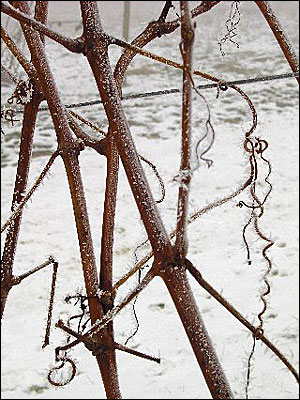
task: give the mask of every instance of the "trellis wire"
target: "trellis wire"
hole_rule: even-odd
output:
[[[288,73],[273,75],[262,76],[254,78],[245,79],[230,81],[222,81],[222,85],[228,86],[229,87],[233,85],[240,85],[277,80],[287,79],[299,77],[299,71],[294,73]],[[129,95],[125,95],[122,97],[122,101],[141,98],[158,96],[172,94],[181,93],[181,89],[175,88],[171,88],[173,89],[168,89],[156,91],[140,93]],[[103,102],[100,100],[94,100],[90,101],[77,103],[66,104],[65,107],[68,108],[72,108],[83,107],[93,105],[101,104]],[[219,83],[210,83],[196,86],[197,90],[217,88],[219,85]],[[45,106],[39,108],[39,111],[47,111],[49,107]],[[17,113],[24,112],[21,110],[16,110]]]

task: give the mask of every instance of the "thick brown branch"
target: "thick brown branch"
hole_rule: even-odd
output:
[[[215,351],[205,327],[187,279],[185,267],[179,264],[179,265],[168,266],[164,271],[161,271],[161,275],[168,289],[181,320],[197,360],[212,396],[215,399],[229,399],[233,398],[230,388]]]
[[[106,224],[112,232],[106,233],[104,239],[102,235],[102,247],[106,253],[107,251],[104,249],[108,246],[113,246],[113,226],[115,214],[115,209],[117,189],[118,161],[118,153],[115,144],[111,143],[111,150],[110,151],[111,155],[107,157],[110,158],[111,165],[107,172],[107,183],[106,188],[108,200],[111,204],[110,209],[113,216],[112,218],[104,211],[103,226],[103,235],[105,231],[104,227]],[[123,66],[121,70],[116,65],[114,72],[114,76],[120,96],[122,94],[121,87],[124,80],[124,75],[128,67],[130,62],[127,61]],[[166,1],[165,5],[159,18],[159,22],[164,22],[170,9],[172,6],[172,1]],[[111,280],[110,285],[110,291],[113,296],[116,289],[116,285],[113,286]],[[101,265],[100,275],[102,272],[102,267],[105,271],[105,265],[104,263],[105,257],[103,257],[101,251],[101,260],[103,260],[103,268]],[[109,260],[112,265],[112,255],[109,254]],[[113,185],[107,185],[110,183],[108,179],[109,175]],[[143,160],[147,162],[147,160],[140,156],[139,157]],[[110,140],[114,140],[111,136]],[[112,132],[109,134],[112,136]],[[101,274],[100,276],[100,282],[101,280]]]
[[[113,256],[114,234],[116,204],[118,180],[119,160],[118,151],[115,142],[112,129],[109,132],[107,139],[106,155],[107,165],[107,170],[105,196],[102,227],[101,247],[100,264],[100,289],[107,292],[111,292],[113,284]],[[105,314],[113,308],[113,295],[109,298],[103,298],[102,304]],[[108,331],[111,335],[113,341],[113,323],[111,320],[107,327]]]
[[[1,263],[1,318],[2,318],[11,282],[15,254],[17,246],[19,233],[22,217],[22,207],[19,207],[18,213],[15,213],[16,209],[23,203],[23,206],[26,201],[24,195],[26,190],[29,172],[35,127],[36,123],[38,108],[42,99],[41,95],[35,92],[30,102],[25,105],[24,112],[20,146],[18,163],[11,209],[14,215],[13,219],[10,220],[15,222],[10,226],[6,238]],[[1,228],[1,232],[11,224],[9,223],[3,228]]]
[[[36,20],[22,12],[17,10],[12,7],[1,2],[1,11],[15,19],[27,25],[51,39],[62,45],[67,49],[72,52],[77,53],[82,53],[84,48],[84,44],[80,38],[76,39],[72,39],[65,36],[56,31],[40,22]]]
[[[110,122],[118,150],[142,219],[154,252],[157,257],[164,261],[166,257],[172,257],[172,252],[171,245],[161,219],[138,156],[123,110],[117,86],[113,78],[107,50],[109,44],[106,40],[107,38],[102,29],[100,22],[96,3],[83,1],[82,0],[81,5],[83,18],[85,39],[89,45],[87,49],[87,57],[95,77],[100,95],[104,105],[105,111]]]
[[[45,25],[47,22],[49,6],[49,1],[44,1],[46,0],[42,1],[36,1],[35,8],[35,12],[34,19],[39,22]],[[40,37],[43,44],[45,45],[45,38],[43,34],[41,33],[40,32]]]
[[[91,319],[93,323],[104,314],[98,298],[96,296],[98,288],[98,278],[90,227],[80,169],[78,160],[78,156],[80,149],[77,144],[72,135],[65,110],[61,102],[56,85],[45,54],[43,46],[38,33],[24,24],[22,26],[27,43],[32,57],[32,61],[37,71],[52,118],[56,133],[58,143],[65,167],[72,199],[74,213],[80,249],[83,272],[88,300]],[[118,380],[114,351],[111,351],[106,354],[98,355],[97,359],[102,375],[104,385],[108,390],[110,398],[119,398],[120,394]],[[95,337],[98,342],[110,345],[112,340],[105,329],[102,333]],[[26,2],[15,2],[15,5],[21,7],[22,12],[29,13],[29,8]],[[114,390],[110,390],[113,386]]]
[[[14,285],[21,282],[23,279],[40,268],[36,269],[32,272],[26,273],[18,277],[13,277],[13,267],[15,254],[17,246],[22,217],[22,211],[23,207],[19,207],[22,203],[24,206],[26,197],[24,194],[26,190],[30,165],[34,133],[39,105],[44,97],[39,93],[38,88],[39,83],[36,72],[31,63],[29,63],[13,41],[1,26],[1,36],[9,48],[36,84],[35,84],[30,102],[25,105],[24,110],[19,156],[13,197],[11,211],[14,212],[18,206],[19,211],[13,219],[14,223],[10,226],[6,237],[1,264],[1,318],[2,318],[9,290]],[[44,1],[43,5],[37,4],[35,12],[35,18],[43,22],[47,22],[47,16],[48,2]]]

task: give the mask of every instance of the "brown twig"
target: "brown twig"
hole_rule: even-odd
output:
[[[289,362],[283,354],[277,349],[275,345],[266,338],[261,330],[251,324],[223,297],[203,278],[199,270],[195,268],[193,264],[190,261],[186,260],[186,267],[191,274],[204,289],[213,297],[225,308],[240,322],[258,339],[262,341],[274,354],[282,361],[293,375],[299,384],[299,376],[297,372],[293,366]]]
[[[7,33],[3,27],[2,25],[1,28],[1,37],[5,43],[8,48],[15,57],[16,59],[20,64],[30,79],[34,82],[37,87],[40,87],[38,79],[36,70],[33,66],[27,59],[15,43]]]
[[[100,332],[106,328],[107,324],[112,321],[119,312],[124,308],[138,295],[143,291],[152,280],[154,278],[155,274],[152,268],[146,275],[143,279],[141,283],[139,284],[133,289],[130,292],[118,305],[113,307],[108,313],[98,320],[92,325],[88,331],[79,337],[74,341],[60,348],[60,350],[67,350],[87,340],[92,336]],[[58,327],[62,323],[58,322]]]
[[[31,55],[33,63],[37,71],[40,80],[44,95],[47,101],[55,129],[59,148],[64,164],[69,184],[77,230],[81,255],[82,265],[88,299],[91,318],[93,323],[104,314],[102,308],[96,297],[96,293],[98,289],[98,282],[97,271],[91,234],[80,169],[78,155],[81,149],[73,138],[63,106],[51,71],[38,33],[24,24],[22,27]],[[115,364],[109,354],[96,357],[101,371],[105,387],[109,388],[108,393],[112,398],[120,398],[116,363]],[[110,338],[105,330],[102,334],[97,336],[97,340],[110,345]],[[27,2],[13,2],[22,11],[28,14],[29,10]],[[113,392],[109,389],[113,387]]]
[[[169,34],[173,32],[180,27],[180,17],[172,21],[165,22],[168,12],[171,8],[169,2],[167,2],[159,18],[155,21],[151,21],[140,35],[139,35],[133,40],[131,44],[138,47],[142,48],[144,47],[153,40],[162,36],[162,35]],[[129,65],[133,58],[137,53],[134,49],[127,47],[117,63],[115,69],[115,76],[116,82],[120,84],[124,80],[124,75]],[[213,7],[219,3],[219,1],[202,1],[200,5],[196,6],[191,12],[192,18],[199,16],[199,15],[208,11]]]
[[[76,39],[72,39],[63,35],[35,19],[29,16],[22,12],[17,10],[9,5],[1,2],[1,11],[6,14],[24,24],[32,28],[60,44],[70,51],[76,53],[82,53],[84,48],[84,44],[81,38]],[[41,3],[46,3],[45,1]]]
[[[97,345],[91,338],[85,339],[83,335],[79,334],[73,330],[63,323],[63,321],[59,320],[56,325],[56,326],[64,331],[80,340],[93,355],[101,354],[105,351],[115,349],[134,355],[138,357],[160,363],[160,359],[135,350],[127,347],[115,342],[113,342],[110,348],[106,346],[102,345]],[[62,348],[58,347],[56,351],[57,356],[62,349]]]
[[[84,30],[84,34],[89,44],[86,55],[92,69],[104,107],[114,133],[114,137],[125,171],[139,210],[143,222],[156,257],[164,260],[172,255],[171,245],[159,214],[154,200],[139,159],[122,107],[120,96],[114,79],[113,78],[111,68],[108,57],[107,50],[109,44],[101,26],[97,7],[96,3],[90,2],[82,1],[81,6],[83,18]],[[96,43],[102,43],[101,47]]]
[[[299,62],[295,52],[292,45],[287,36],[283,28],[273,10],[270,4],[270,2],[266,1],[255,1],[256,5],[258,6],[260,10],[270,27],[278,43],[290,66],[293,72],[299,72]],[[299,85],[299,77],[296,77],[297,81]]]
[[[102,224],[101,249],[100,260],[100,290],[111,292],[113,284],[113,255],[114,233],[116,203],[118,182],[119,160],[118,152],[114,138],[113,132],[110,128],[107,140],[106,156],[107,164],[107,170],[105,196]],[[109,298],[102,298],[102,305],[105,314],[113,308],[113,295]],[[111,336],[112,341],[114,341],[113,322],[112,320],[107,326],[108,331]]]
[[[12,224],[12,222],[16,220],[16,219],[22,211],[24,207],[28,201],[32,196],[36,190],[38,188],[49,171],[55,160],[60,153],[57,149],[51,156],[49,160],[39,176],[36,180],[31,188],[26,195],[22,196],[22,197],[19,202],[15,204],[15,202],[12,208],[13,212],[2,226],[1,229],[1,233],[6,230],[6,228]]]
[[[20,284],[23,280],[35,273],[39,271],[47,266],[55,263],[54,257],[50,256],[47,261],[37,266],[18,276],[14,276],[12,280],[12,286]]]
[[[50,333],[52,317],[54,300],[57,272],[58,266],[58,262],[54,261],[53,262],[53,273],[52,277],[51,290],[49,304],[47,320],[45,336],[44,341],[42,348],[46,347],[49,343],[50,337]]]
[[[19,233],[22,217],[22,209],[32,194],[34,190],[27,196],[23,196],[26,190],[28,179],[30,165],[34,134],[38,108],[42,99],[40,93],[34,90],[31,101],[25,105],[24,109],[23,122],[21,134],[21,138],[18,163],[15,181],[14,191],[11,208],[12,212],[11,216],[1,228],[1,234],[9,225],[10,227],[7,234],[4,246],[1,263],[1,318],[2,318],[9,290],[12,277],[14,258],[17,246]],[[10,224],[14,221],[13,225]]]
[[[78,139],[82,141],[85,147],[86,146],[92,148],[102,155],[105,155],[106,151],[107,144],[107,140],[104,138],[99,140],[93,139],[87,134],[86,134],[72,117],[74,113],[69,111],[67,114],[68,114],[68,120],[70,127]],[[78,114],[76,114],[76,119],[78,116]],[[80,120],[82,120],[82,117],[80,117]],[[89,123],[88,119],[86,122]]]
[[[206,329],[187,279],[186,271],[184,265],[180,264],[168,265],[164,270],[161,270],[160,274],[169,291],[190,343],[209,390],[213,399],[231,399],[233,396],[225,375],[217,356],[215,349],[212,344],[210,338]]]
[[[18,206],[19,211],[15,213],[13,218],[14,224],[11,225],[6,237],[1,263],[1,318],[2,318],[9,290],[16,278],[12,276],[14,259],[17,246],[19,233],[22,217],[22,209],[28,199],[24,202],[25,198],[23,194],[26,190],[29,172],[33,143],[33,139],[37,116],[39,106],[43,98],[36,85],[32,85],[32,94],[30,100],[25,104],[24,111],[17,171],[11,209],[14,214]],[[15,56],[22,64],[32,77],[35,82],[37,81],[34,69],[2,27],[1,28],[1,36],[7,45],[11,50]],[[35,12],[35,19],[43,22],[47,22],[47,16],[48,2],[45,1],[43,5],[37,5]],[[20,79],[17,83],[19,85]]]
[[[105,132],[89,120],[71,110],[68,110],[67,113],[84,123],[84,124],[88,126],[96,132],[100,133],[102,136],[106,136],[106,132]],[[86,140],[88,137],[88,135],[84,135]],[[72,120],[74,119],[70,118],[71,121],[74,121]]]
[[[40,23],[45,24],[47,23],[49,6],[49,1],[37,1],[35,5],[35,10],[34,21],[36,21]],[[41,33],[40,32],[40,37],[43,44],[45,45],[45,36]],[[13,8],[12,9],[13,11],[17,11]]]
[[[191,143],[191,121],[192,99],[191,95],[192,85],[190,78],[192,67],[192,60],[194,36],[194,30],[191,22],[190,13],[188,2],[184,1],[180,1],[181,17],[181,38],[180,47],[183,60],[182,117],[181,155],[181,161],[179,173],[179,187],[177,209],[177,231],[175,243],[176,257],[182,259],[186,257],[188,245],[186,232],[188,208],[189,190],[192,172],[190,163]]]

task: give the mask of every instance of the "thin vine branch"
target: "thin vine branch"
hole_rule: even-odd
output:
[[[36,70],[33,66],[27,59],[24,55],[19,48],[7,33],[1,24],[1,37],[5,43],[8,48],[15,57],[20,64],[21,65],[28,76],[34,82],[37,87],[41,87],[40,86]]]
[[[293,72],[299,72],[299,61],[294,50],[292,45],[287,36],[283,28],[273,10],[269,1],[255,1],[256,5],[258,6],[260,10],[270,27],[278,43],[290,66]],[[299,85],[299,77],[296,77],[297,81]]]
[[[299,375],[295,369],[286,358],[269,339],[266,338],[264,334],[261,330],[254,326],[243,317],[239,311],[238,311],[219,293],[203,278],[200,272],[190,261],[186,260],[186,267],[191,274],[204,289],[213,297],[226,309],[254,335],[257,340],[261,340],[285,365],[289,370],[295,378],[299,384]]]
[[[58,144],[64,164],[69,184],[77,230],[80,249],[83,272],[88,299],[91,318],[93,322],[103,315],[103,311],[101,305],[95,297],[98,289],[98,279],[93,244],[85,199],[85,195],[81,177],[81,173],[78,158],[81,147],[73,138],[64,109],[50,68],[38,33],[27,26],[23,23],[23,28],[26,41],[32,57],[32,61],[38,73],[44,95],[47,101],[55,129]],[[111,351],[96,357],[108,395],[114,398],[121,398],[120,394],[118,381],[117,368],[111,356],[115,351]],[[96,339],[101,342],[109,344],[111,339],[105,330],[102,335],[99,335]],[[14,4],[24,12],[29,15],[29,8],[26,2],[15,2]]]
[[[169,240],[158,211],[139,159],[122,107],[120,96],[114,79],[112,73],[107,52],[108,43],[100,23],[98,11],[95,3],[82,1],[81,5],[83,17],[84,33],[91,46],[86,55],[92,69],[105,110],[108,118],[114,131],[114,135],[118,150],[130,185],[152,246],[157,257],[165,259],[165,257],[172,257],[172,252]],[[96,43],[103,43],[103,49],[96,45]],[[93,24],[89,23],[92,18]],[[142,202],[138,199],[144,198]]]
[[[180,2],[181,16],[181,36],[180,49],[183,60],[183,64],[182,111],[182,126],[181,149],[181,161],[179,173],[179,188],[177,208],[177,232],[175,244],[176,254],[179,258],[183,258],[186,256],[188,247],[186,230],[187,222],[188,204],[190,184],[192,176],[190,161],[191,145],[191,123],[192,101],[192,84],[190,78],[192,67],[192,61],[194,37],[194,30],[191,22],[189,6],[187,2]]]
[[[153,40],[162,36],[173,32],[180,27],[180,17],[172,21],[165,21],[167,14],[171,8],[170,6],[166,6],[157,21],[151,21],[140,35],[139,35],[133,40],[131,44],[138,47],[142,48]],[[117,82],[122,81],[124,76],[124,74],[136,52],[132,49],[127,48],[122,55],[116,65],[115,70],[115,77]],[[201,14],[207,12],[212,8],[220,2],[218,1],[202,1],[201,4],[192,9],[191,14],[192,18],[195,18]]]
[[[112,308],[108,313],[98,320],[89,328],[87,332],[86,332],[74,341],[60,348],[61,351],[70,349],[80,343],[85,341],[105,328],[109,322],[113,320],[117,314],[133,300],[137,295],[143,291],[152,280],[155,275],[152,268],[146,275],[143,279],[141,283],[139,284],[133,289],[130,292],[120,303]]]
[[[57,149],[51,156],[49,160],[39,176],[36,180],[31,188],[28,192],[19,203],[18,205],[3,225],[2,225],[1,229],[1,233],[6,230],[6,229],[15,219],[21,212],[25,205],[32,196],[36,190],[38,188],[49,171],[55,160],[60,153]]]
[[[43,97],[34,83],[30,82],[29,86],[25,84],[20,92],[26,97],[24,110],[18,163],[11,209],[13,211],[23,202],[24,198],[23,194],[26,190],[30,166],[34,134],[38,110],[39,106],[43,99]],[[13,271],[14,258],[17,246],[22,217],[22,209],[25,203],[24,201],[23,205],[13,219],[14,223],[10,226],[6,238],[1,261],[1,318],[2,318],[8,294],[10,289],[14,282]],[[33,70],[32,63],[28,64],[26,59],[1,26],[1,34],[15,54],[24,64],[29,71]],[[46,1],[41,5],[36,5],[35,14],[35,19],[45,22],[47,21],[48,2]],[[16,91],[21,87],[22,81],[14,76],[9,71],[5,71],[13,81],[17,81],[17,86]],[[15,96],[21,103],[23,100],[19,94],[11,96],[13,100]],[[35,74],[33,73],[35,81]]]
[[[14,8],[7,4],[1,3],[1,11],[6,14],[24,24],[31,27],[46,36],[60,44],[70,51],[76,53],[82,53],[84,48],[84,44],[82,38],[72,39],[63,35],[42,23],[38,21],[32,17]]]

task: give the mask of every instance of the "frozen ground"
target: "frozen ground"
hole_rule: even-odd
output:
[[[272,164],[273,191],[266,205],[260,228],[276,242],[269,252],[274,264],[269,278],[271,289],[265,321],[265,331],[298,370],[298,242],[299,189],[298,150],[298,87],[294,79],[243,86],[258,110],[258,135],[270,143],[266,153]],[[10,292],[2,325],[1,379],[2,399],[84,398],[88,399],[105,398],[96,363],[80,344],[71,354],[77,361],[78,372],[74,380],[64,388],[57,389],[47,383],[47,373],[54,360],[54,348],[64,343],[65,337],[56,329],[52,328],[50,345],[41,351],[45,326],[51,279],[51,270],[43,270],[25,281]],[[210,397],[170,298],[162,282],[157,277],[138,298],[136,306],[140,329],[128,345],[141,351],[162,357],[162,363],[158,365],[118,352],[120,383],[124,398],[148,398],[205,399]],[[259,294],[263,288],[262,276],[266,266],[260,254],[262,243],[254,237],[251,245],[254,262],[250,268],[246,262],[246,251],[242,241],[242,229],[248,215],[247,209],[236,207],[236,201],[249,198],[245,192],[237,199],[205,215],[189,227],[189,258],[201,271],[204,277],[251,321],[257,325],[257,313],[262,309]],[[62,162],[57,159],[48,178],[33,197],[24,214],[14,268],[17,275],[42,262],[52,253],[59,262],[58,285],[54,308],[54,321],[61,317],[65,321],[75,310],[64,302],[64,297],[83,286],[78,247],[70,200]],[[237,41],[240,45],[226,44],[224,58],[220,55],[218,41],[224,33],[231,2],[225,2],[198,19],[194,67],[225,79],[237,79],[290,71],[268,27],[251,2],[242,2]],[[242,150],[243,134],[250,124],[251,114],[241,98],[228,90],[216,101],[216,91],[203,91],[210,104],[217,139],[209,155],[215,162],[209,170],[204,163],[194,174],[190,205],[191,213],[216,199],[232,193],[245,179],[247,171],[246,160]],[[167,228],[171,230],[175,225],[177,187],[173,180],[179,165],[180,127],[180,94],[124,102],[124,108],[139,152],[156,164],[167,186],[166,198],[159,208]],[[252,346],[252,339],[248,332],[201,288],[190,280],[203,317],[236,398],[244,398],[247,359]],[[115,281],[134,264],[134,250],[146,237],[124,174],[121,169],[118,200],[115,251]],[[70,54],[48,40],[47,51],[63,100],[67,103],[98,98],[96,88],[84,57]],[[249,398],[298,398],[298,390],[295,380],[277,359],[258,342],[251,377]],[[80,157],[96,254],[98,259],[105,178],[105,160],[87,149]],[[179,72],[137,56],[129,69],[124,93],[134,93],[181,86],[181,76]],[[6,127],[1,148],[2,179],[1,183],[2,223],[9,214],[18,150],[19,130],[18,126],[14,129]],[[34,181],[55,148],[55,135],[47,112],[40,112],[38,122],[29,183]],[[298,53],[298,1],[271,2]],[[163,2],[137,2],[132,2],[131,38],[160,13]],[[122,2],[102,2],[103,26],[111,33],[121,37]],[[180,61],[178,33],[158,40],[148,47],[154,52]],[[51,2],[50,19],[78,21],[79,11],[77,2]],[[122,344],[135,329],[132,307],[128,307],[115,321],[116,339]],[[206,112],[202,101],[195,96],[193,132],[194,140],[202,136]],[[77,110],[106,129],[105,117],[100,105]],[[118,293],[116,301],[120,300],[137,281],[133,277]],[[151,170],[146,169],[155,196],[159,196],[159,188]],[[65,32],[75,35],[76,23],[64,25]],[[120,51],[115,48],[110,54],[114,63]],[[9,90],[4,87],[1,98],[6,98]],[[259,190],[265,191],[262,178]]]

